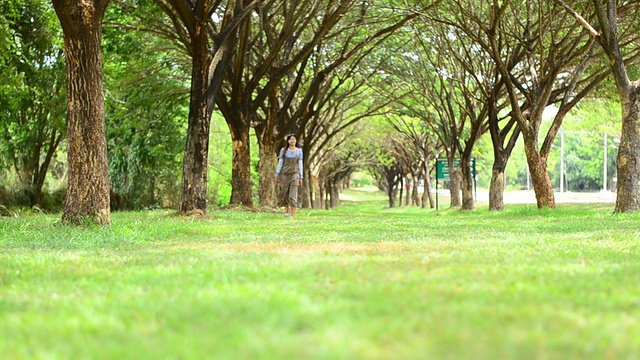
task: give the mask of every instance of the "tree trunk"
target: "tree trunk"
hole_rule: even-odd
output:
[[[538,150],[537,142],[532,140],[531,137],[523,136],[525,147],[525,152],[530,171],[538,208],[555,208],[555,201],[554,194],[550,179],[547,170],[547,160],[541,156]]]
[[[430,208],[434,208],[435,204],[434,197],[431,191],[432,189],[432,185],[430,177],[428,162],[429,164],[429,158],[430,157],[426,156],[424,166],[424,176],[423,174],[424,182],[424,190],[422,202],[422,208],[426,208],[427,200]]]
[[[231,205],[241,205],[253,207],[251,180],[250,142],[249,131],[249,126],[243,125],[245,121],[235,121],[231,122],[227,121],[231,132],[233,153],[232,158],[232,192],[230,202]]]
[[[640,87],[638,82],[633,82],[628,90],[621,95],[622,105],[622,126],[620,144],[617,159],[617,192],[615,212],[626,213],[640,211],[640,99],[639,95]]]
[[[277,205],[275,178],[275,173],[278,159],[277,156],[279,152],[277,144],[264,138],[262,139],[259,151],[260,152],[259,171],[259,203],[261,206],[274,207]]]
[[[314,208],[319,209],[325,209],[325,187],[326,181],[322,180],[321,180],[319,176],[314,176],[314,180],[316,191],[315,204]]]
[[[32,200],[32,205],[43,205],[43,200],[42,191],[48,170],[53,159],[54,155],[57,150],[59,145],[63,138],[63,135],[59,133],[55,130],[53,130],[47,147],[47,151],[45,155],[44,161],[40,165],[38,170],[35,176],[33,181],[34,187],[34,196]]]
[[[312,189],[313,194],[312,199],[312,208],[317,209],[321,209],[322,207],[322,189],[320,188],[320,184],[319,177],[316,175],[311,175],[310,173],[308,182],[309,182]]]
[[[385,191],[388,197],[389,201],[389,207],[393,209],[396,205],[397,199],[397,190],[398,190],[396,186],[399,182],[398,176],[396,171],[391,168],[387,168],[384,173],[386,184]]]
[[[413,179],[412,196],[412,205],[419,206],[420,206],[421,200],[420,202],[419,188],[418,186],[420,177],[418,173]]]
[[[452,208],[461,207],[461,198],[460,194],[461,186],[461,174],[460,169],[454,169],[453,165],[453,161],[449,161],[450,177],[450,207]]]
[[[492,141],[494,157],[494,162],[492,168],[492,175],[489,192],[489,211],[502,211],[505,207],[504,203],[505,177],[505,170],[513,149],[520,134],[520,126],[516,124],[515,119],[512,118],[501,130],[498,125],[499,121],[497,117],[497,111],[495,106],[491,106],[489,118],[490,130]]]
[[[325,190],[324,188],[325,195],[325,199],[324,201],[325,205],[325,209],[328,210],[331,208],[332,198],[332,193],[331,189],[332,185],[331,184],[331,180],[327,179],[325,183]]]
[[[304,168],[304,175],[303,184],[301,188],[302,190],[302,199],[301,208],[313,208],[313,184],[311,180],[310,172],[308,168]]]
[[[104,102],[101,47],[101,36],[102,20],[109,0],[80,1],[72,0],[53,0],[53,4],[63,29],[67,68],[66,75],[68,116],[67,120],[68,164],[68,183],[62,222],[79,223],[88,218],[96,224],[106,225],[111,223],[108,164],[104,116]]]
[[[460,163],[460,167],[462,182],[462,204],[460,210],[475,210],[474,194],[473,189],[474,181],[472,172],[470,166],[470,158],[463,156]]]
[[[489,211],[501,211],[505,209],[504,200],[504,191],[505,187],[504,178],[504,174],[505,164],[501,164],[495,159],[492,169],[492,175],[489,192]]]
[[[340,202],[339,200],[340,188],[340,184],[335,182],[331,182],[331,199],[330,208],[334,208],[338,206]]]
[[[202,215],[206,214],[207,176],[209,138],[211,114],[209,110],[207,92],[209,88],[209,69],[211,65],[211,59],[207,51],[207,37],[203,36],[192,40],[195,53],[192,57],[192,72],[190,102],[190,108],[188,118],[189,124],[183,162],[183,184],[181,208],[181,213],[186,214],[196,213]]]
[[[388,195],[389,204],[389,208],[394,208],[395,206],[395,200],[394,189],[390,187],[386,189],[387,197]]]
[[[404,177],[402,176],[400,177],[399,188],[399,207],[402,207],[403,205],[403,199],[404,181]]]
[[[277,115],[278,93],[276,88],[268,92],[269,105],[266,112],[264,120],[258,123],[254,128],[258,143],[260,160],[258,166],[259,180],[258,189],[259,205],[264,206],[273,207],[277,205],[275,178],[275,174],[280,150],[289,144],[283,144],[279,147],[278,139],[275,135],[275,124],[277,120]]]
[[[412,192],[413,187],[412,185],[413,183],[410,178],[406,178],[406,184],[405,189],[406,187],[405,201],[405,205],[407,206],[412,205],[412,200],[411,202],[412,196]]]
[[[425,175],[424,180],[424,185],[422,201],[422,208],[426,208],[428,203],[429,208],[434,208],[434,201],[433,196],[431,193],[431,184],[430,177]]]

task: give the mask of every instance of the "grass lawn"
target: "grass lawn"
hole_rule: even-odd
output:
[[[74,228],[58,225],[60,215],[40,215],[0,219],[0,359],[497,359],[640,359],[640,215],[612,215],[613,204],[560,205],[554,210],[539,210],[531,205],[509,205],[504,212],[488,212],[481,202],[475,212],[410,208],[386,209],[382,194],[348,189],[342,206],[335,210],[300,210],[293,221],[279,214],[227,210],[214,212],[210,221],[175,217],[166,212],[114,213],[111,227]]]

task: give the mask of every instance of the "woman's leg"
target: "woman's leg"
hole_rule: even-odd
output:
[[[290,181],[289,176],[285,175],[287,174],[282,174],[281,176],[280,191],[280,203],[284,205],[285,209],[285,216],[289,216],[290,214],[289,193],[290,185]]]
[[[298,187],[299,179],[297,176],[293,176],[291,180],[289,187],[288,201],[290,212],[290,216],[292,217],[294,216],[297,205],[298,191]]]

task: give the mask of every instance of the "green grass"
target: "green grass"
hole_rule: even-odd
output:
[[[59,216],[40,215],[0,220],[0,359],[9,359],[515,359],[640,359],[640,215],[612,215],[612,205],[560,205],[554,210],[540,210],[528,205],[511,205],[503,212],[488,212],[482,203],[475,212],[410,208],[384,209],[385,199],[379,194],[347,189],[344,203],[338,210],[300,210],[293,222],[280,214],[217,210],[211,220],[184,219],[165,212],[114,213],[112,226],[75,228],[58,225]]]

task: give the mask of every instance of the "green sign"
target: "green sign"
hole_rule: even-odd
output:
[[[450,180],[450,171],[448,161],[446,158],[438,158],[436,164],[437,180]],[[470,158],[470,167],[474,178],[476,173],[475,162],[475,158]],[[456,158],[454,161],[454,169],[458,169],[460,162],[460,158]]]

